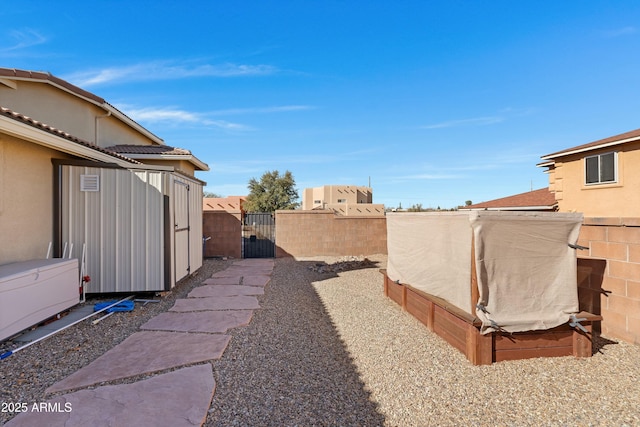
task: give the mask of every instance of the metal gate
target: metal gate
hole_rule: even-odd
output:
[[[243,258],[275,258],[275,221],[274,214],[270,213],[247,213],[243,216],[242,239],[242,254]]]

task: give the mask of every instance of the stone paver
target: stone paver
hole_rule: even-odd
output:
[[[242,285],[247,286],[259,286],[264,287],[268,284],[270,280],[270,276],[266,275],[247,275],[243,277]]]
[[[188,295],[189,298],[216,297],[246,295],[264,295],[264,287],[237,285],[205,285],[193,289]]]
[[[253,267],[255,266],[270,267],[272,270],[276,262],[272,259],[265,259],[258,258],[254,259],[246,259],[235,261],[232,265],[234,266]]]
[[[197,298],[177,299],[173,307],[168,310],[171,312],[184,312],[195,311],[218,310],[249,310],[258,309],[259,306],[257,298],[253,296],[243,296],[213,297]]]
[[[78,371],[48,388],[45,392],[50,393],[58,391],[74,389],[90,385],[162,370],[189,364],[220,358],[229,342],[230,336],[222,335],[174,332],[152,331],[136,332],[121,343]]]
[[[178,299],[170,310],[151,319],[141,327],[142,331],[135,333],[88,365],[48,388],[45,393],[79,389],[100,383],[113,381],[220,358],[229,342],[230,336],[221,334],[231,328],[248,325],[255,309],[260,309],[256,295],[263,295],[274,267],[274,259],[247,259],[237,261],[225,270],[215,273],[200,286],[191,291],[186,299]],[[180,369],[128,384],[110,385],[68,393],[42,403],[59,411],[21,413],[9,422],[8,426],[58,425],[73,426],[106,426],[125,425],[148,426],[198,426],[204,423],[215,388],[215,381],[210,363]]]
[[[51,407],[59,409],[55,412],[29,412],[20,414],[6,424],[7,427],[59,426],[72,427],[100,426],[177,427],[201,426],[205,420],[215,388],[215,381],[210,363],[181,369],[130,384],[112,385],[83,390],[57,397],[46,402]]]
[[[248,325],[252,317],[253,311],[249,310],[230,310],[228,311],[208,311],[186,312],[169,312],[163,313],[151,319],[140,327],[144,330],[159,330],[189,332],[218,333],[223,333],[232,328]]]
[[[214,277],[207,279],[202,282],[203,285],[239,285],[241,281],[242,276],[234,276],[230,277]]]

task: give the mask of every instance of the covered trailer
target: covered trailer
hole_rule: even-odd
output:
[[[591,324],[601,318],[578,310],[576,244],[582,222],[582,214],[568,213],[471,211],[439,213],[390,213],[387,217],[388,263],[385,273],[385,293],[462,352],[475,364],[486,364],[495,361],[542,356],[559,356],[564,355],[591,356]]]

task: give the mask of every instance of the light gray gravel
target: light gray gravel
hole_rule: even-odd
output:
[[[342,258],[277,259],[273,278],[261,300],[262,306],[249,326],[232,332],[234,337],[222,359],[214,364],[218,386],[206,426],[462,426],[640,426],[640,347],[604,339],[597,339],[598,352],[592,358],[578,359],[571,357],[536,359],[497,363],[490,366],[473,366],[456,350],[383,295],[382,277],[377,269],[386,267],[386,256],[368,257],[379,264],[374,267],[346,271],[318,266],[343,262]]]
[[[232,339],[222,358],[213,362],[217,387],[206,422],[206,426],[428,426],[432,425],[527,426],[640,426],[640,347],[599,338],[597,342],[598,352],[592,358],[576,359],[572,357],[522,360],[477,367],[470,364],[462,355],[383,295],[382,276],[377,270],[386,266],[386,256],[370,257],[377,265],[332,257],[295,260],[290,258],[277,259],[274,272],[250,324],[230,331]],[[132,313],[119,313],[96,325],[80,324],[0,362],[0,402],[15,401],[42,402],[45,388],[85,365],[129,336],[150,318],[171,308],[176,298],[184,298],[191,289],[213,273],[230,265],[230,261],[208,260],[197,276],[182,284],[161,303],[138,308]],[[340,268],[317,268],[324,263],[332,265],[340,264]],[[0,412],[0,424],[12,417]]]

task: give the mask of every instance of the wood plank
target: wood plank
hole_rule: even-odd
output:
[[[540,348],[563,347],[573,347],[573,332],[569,330],[548,330],[546,331],[535,331],[519,333],[515,333],[511,335],[496,333],[495,338],[495,351]]]
[[[453,346],[465,354],[466,354],[466,327],[467,323],[458,318],[442,308],[436,305],[434,309],[434,332],[442,337]]]
[[[466,331],[466,355],[468,360],[475,365],[490,365],[493,361],[493,338],[492,334],[481,335],[478,328],[470,324],[467,324]]]
[[[470,323],[479,326],[482,324],[481,320],[469,313],[461,309],[447,301],[443,299],[427,293],[409,285],[405,285],[409,289],[429,300],[439,307],[449,312],[458,318],[463,319],[466,323]]]
[[[578,357],[591,357],[593,354],[592,342],[593,332],[593,328],[591,323],[584,323],[583,321],[583,325],[588,332],[585,333],[576,328],[572,331],[573,356]]]
[[[516,360],[541,357],[559,357],[572,355],[572,351],[571,347],[552,347],[548,348],[519,349],[515,350],[502,350],[494,352],[494,361],[497,362],[509,360]]]
[[[403,305],[404,297],[405,290],[403,285],[397,284],[389,280],[388,285],[388,297],[401,306]]]
[[[433,331],[433,318],[434,304],[430,301],[412,290],[410,287],[406,291],[406,306],[407,312],[411,314],[424,324],[426,325],[429,330]]]

